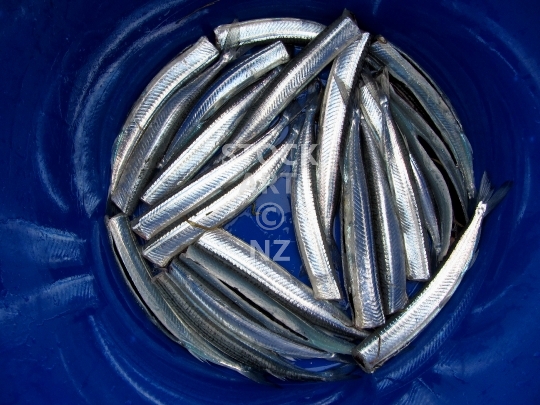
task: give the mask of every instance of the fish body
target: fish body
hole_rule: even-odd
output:
[[[329,354],[306,346],[287,339],[267,329],[263,326],[231,308],[229,302],[211,291],[205,284],[193,276],[190,270],[180,262],[174,259],[169,268],[171,277],[183,292],[192,298],[207,316],[212,318],[224,327],[235,334],[238,338],[254,347],[260,347],[276,353],[283,357],[298,358],[332,358]]]
[[[366,163],[366,176],[371,206],[374,239],[376,250],[380,289],[385,314],[390,315],[402,309],[406,304],[408,300],[406,292],[406,257],[403,238],[397,212],[391,191],[384,161],[381,152],[379,143],[371,128],[362,115],[360,121],[362,129],[361,141],[363,158]]]
[[[396,206],[402,232],[407,260],[407,277],[412,280],[423,281],[430,279],[430,268],[426,250],[426,241],[419,207],[410,172],[408,155],[402,140],[395,127],[390,114],[387,97],[383,95],[381,99],[381,106],[383,113],[383,130],[384,138],[383,143],[387,165],[390,184]]]
[[[271,123],[274,119],[322,70],[328,64],[344,49],[360,36],[361,32],[349,13],[345,13],[335,21],[304,47],[304,49],[288,63],[248,113],[233,134],[231,138],[234,143],[244,144],[259,136]]]
[[[257,19],[221,25],[215,28],[216,44],[220,49],[227,49],[247,45],[263,44],[275,41],[280,41],[302,45],[306,44],[313,39],[325,29],[324,25],[313,21],[291,18],[270,18],[266,19]]]
[[[219,51],[208,41],[207,37],[202,37],[193,45],[176,57],[161,70],[148,85],[134,105],[120,133],[115,141],[112,154],[110,194],[114,191],[121,174],[135,146],[154,115],[162,104],[180,87],[211,63],[219,57]]]
[[[396,92],[391,89],[390,95],[392,100],[391,107],[396,114],[396,118],[400,118],[403,130],[405,134],[413,133],[424,140],[434,152],[443,168],[447,174],[458,196],[466,222],[468,222],[468,197],[463,178],[455,164],[450,153],[443,142],[417,112],[412,109]]]
[[[482,222],[492,203],[490,200],[492,191],[487,177],[484,176],[479,192],[479,201],[476,207],[474,216],[445,262],[434,277],[421,292],[417,294],[407,307],[356,347],[353,354],[356,360],[365,371],[370,373],[409,344],[433,319],[449,300],[462,280],[463,276],[473,262],[479,239]]]
[[[149,180],[156,165],[161,158],[171,139],[178,129],[187,114],[200,95],[204,92],[219,72],[232,60],[237,56],[236,52],[230,51],[222,54],[216,63],[205,70],[175,93],[159,110],[157,114],[153,117],[148,127],[142,135],[140,140],[135,146],[133,151],[126,164],[126,169],[122,171],[118,184],[111,195],[111,200],[125,213],[130,215],[136,206]]]
[[[236,66],[223,73],[201,98],[192,110],[176,134],[159,166],[164,168],[182,149],[193,137],[198,128],[230,98],[256,81],[274,68],[289,61],[290,53],[282,42],[275,42],[249,57]]]
[[[409,154],[410,165],[413,176],[418,198],[419,205],[421,209],[423,219],[425,228],[431,237],[433,248],[438,258],[441,253],[441,241],[437,216],[430,190],[424,175],[417,162],[411,154]]]
[[[107,225],[114,248],[127,272],[129,283],[133,285],[144,306],[151,318],[155,317],[159,326],[165,329],[176,342],[182,345],[201,361],[209,361],[237,371],[251,378],[256,379],[255,375],[250,372],[246,367],[223,354],[213,346],[202,339],[186,324],[185,319],[174,310],[174,306],[167,299],[161,286],[155,283],[151,270],[141,256],[136,242],[129,228],[129,223],[126,215],[120,214],[108,220]]]
[[[163,275],[158,281],[175,304],[189,326],[194,329],[206,340],[216,347],[226,355],[251,369],[267,372],[281,379],[306,380],[329,380],[343,377],[340,372],[330,370],[319,373],[306,370],[298,367],[267,350],[254,348],[242,341],[234,333],[221,325],[213,319],[207,317],[203,310],[197,306],[197,302],[192,297],[187,295],[180,289],[167,273],[162,273]]]
[[[371,45],[370,52],[386,64],[391,73],[407,85],[432,119],[445,141],[451,149],[463,177],[469,198],[474,198],[476,190],[475,191],[472,157],[472,150],[468,141],[459,124],[454,118],[454,114],[436,90],[429,83],[424,76],[417,71],[392,45],[385,40],[378,40]]]
[[[292,312],[264,292],[244,277],[222,262],[193,245],[187,249],[186,254],[181,256],[182,260],[203,278],[221,291],[225,290],[227,294],[231,299],[245,310],[253,317],[269,329],[290,339],[295,339],[302,343],[329,353],[350,354],[354,345],[345,340],[330,336]],[[262,310],[271,315],[266,317]],[[238,291],[240,295],[233,292]]]
[[[333,221],[338,203],[339,186],[339,163],[342,156],[342,141],[345,131],[346,119],[351,91],[356,84],[368,45],[370,34],[366,32],[341,52],[334,61],[326,86],[320,113],[318,139],[317,185],[318,203],[323,231],[328,244],[333,244]]]
[[[306,319],[330,331],[350,337],[362,337],[367,334],[350,326],[351,320],[339,309],[328,301],[316,299],[311,288],[307,286],[294,277],[279,265],[254,248],[220,228],[206,233],[197,241],[196,246],[209,253],[226,263],[276,300],[291,310]]]
[[[210,158],[227,140],[231,133],[251,104],[259,95],[272,79],[274,75],[270,73],[267,77],[247,88],[230,101],[215,115],[207,120],[195,136],[193,141],[163,170],[159,176],[144,193],[144,201],[157,201],[162,200],[184,186]]]
[[[296,139],[292,139],[282,145],[251,175],[247,175],[245,179],[225,194],[209,205],[203,208],[187,219],[144,247],[143,256],[152,262],[162,267],[168,264],[172,258],[183,250],[190,244],[194,242],[206,231],[220,226],[237,215],[256,199],[261,192],[276,179]]]
[[[371,220],[371,211],[368,191],[360,143],[360,111],[353,111],[345,144],[343,167],[342,208],[343,217],[342,222],[342,228],[344,247],[343,267],[348,289],[349,301],[352,305],[354,325],[359,329],[372,328],[382,325],[385,320],[379,287],[377,263]]]
[[[319,105],[313,105],[307,110],[303,127],[299,137],[298,147],[292,173],[291,200],[294,228],[297,239],[298,248],[311,283],[316,299],[339,300],[343,298],[337,274],[331,259],[331,254],[329,246],[326,240],[320,219],[320,212],[317,206],[315,172],[312,157],[312,147],[314,135],[314,118]]]
[[[142,237],[148,240],[167,227],[192,211],[201,204],[216,196],[232,183],[236,181],[267,155],[282,131],[289,123],[290,115],[284,115],[276,125],[257,141],[221,165],[217,166],[176,193],[133,222],[133,230]],[[291,128],[292,134],[297,134],[299,130],[294,124]]]

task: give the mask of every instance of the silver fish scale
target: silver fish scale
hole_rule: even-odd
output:
[[[268,46],[246,59],[238,66],[224,73],[201,98],[197,104],[183,123],[172,142],[162,160],[161,165],[164,166],[173,158],[192,137],[197,128],[228,100],[228,99],[254,82],[268,72],[278,66],[289,61],[290,57],[286,47],[280,41]]]
[[[192,267],[198,274],[213,285],[219,284],[221,290],[226,289],[228,293],[235,296],[234,301],[261,323],[271,330],[291,339],[297,339],[302,343],[318,349],[332,353],[350,354],[354,345],[350,342],[331,336],[289,310],[262,291],[245,277],[241,275],[219,260],[192,244],[187,250],[186,254],[182,256],[182,260],[190,260],[197,265]],[[246,301],[226,286],[232,287],[251,302]],[[268,317],[257,308],[262,308],[272,316]],[[274,319],[285,325],[289,330],[274,322]],[[304,338],[292,334],[289,329],[296,332]]]
[[[174,59],[157,74],[144,91],[133,107],[120,134],[116,139],[112,155],[112,168],[110,192],[114,191],[120,176],[134,147],[160,105],[190,78],[206,67],[219,56],[218,50],[210,43],[206,37],[202,37],[192,46]]]
[[[349,336],[364,337],[366,333],[355,329],[349,326],[351,322],[343,312],[327,301],[315,299],[312,290],[276,263],[257,250],[222,229],[217,229],[206,233],[196,242],[197,246],[219,258],[232,266],[235,270],[244,275],[265,292],[294,312],[329,330]]]
[[[404,58],[399,53],[391,44],[377,41],[371,45],[371,52],[378,58],[384,62],[392,73],[406,83],[433,120],[440,131],[441,135],[450,147],[455,157],[465,182],[466,187],[470,198],[474,197],[476,191],[475,189],[472,158],[472,151],[466,137],[462,132],[460,126],[455,120],[453,114],[439,94],[419,72]]]
[[[184,346],[197,358],[213,362],[235,370],[240,371],[242,366],[231,361],[201,339],[189,329],[184,320],[173,311],[169,302],[165,299],[162,289],[153,282],[151,271],[140,255],[139,248],[129,228],[128,218],[121,214],[112,218],[106,223],[112,237],[114,244],[136,290],[149,310],[180,344]]]
[[[216,116],[207,121],[198,133],[194,141],[185,148],[182,152],[162,173],[152,184],[144,194],[143,201],[150,203],[154,203],[170,195],[193,177],[196,173],[227,139],[240,119],[245,113],[250,105],[273,78],[275,74],[271,74],[259,82],[246,89],[234,99],[222,108]]]
[[[363,80],[365,84],[361,86],[360,91],[361,108],[363,113],[368,119],[370,124],[373,128],[379,142],[382,143],[383,135],[383,116],[378,97],[378,91],[375,82],[369,77],[362,75]],[[373,95],[377,93],[377,97]]]
[[[361,31],[348,15],[344,15],[329,26],[303,49],[297,56],[290,61],[268,89],[255,104],[234,133],[232,139],[238,143],[245,143],[255,138],[266,129],[271,122],[313,78],[345,48],[361,35]]]
[[[426,228],[432,239],[433,247],[438,257],[441,254],[441,241],[438,222],[433,201],[425,177],[413,156],[409,154],[410,165],[417,189],[418,200],[423,214],[424,222]]]
[[[367,185],[361,151],[359,133],[359,111],[352,119],[345,146],[345,154],[343,168],[343,188],[342,193],[343,231],[345,248],[344,267],[344,274],[348,281],[347,284],[350,289],[349,294],[352,298],[351,302],[354,314],[353,319],[355,326],[359,328],[372,328],[382,325],[385,320],[379,288],[376,259]]]
[[[361,117],[362,135],[362,150],[366,165],[371,169],[366,172],[372,210],[374,237],[378,260],[379,279],[382,298],[385,314],[389,315],[402,309],[406,304],[408,300],[406,292],[406,259],[403,238],[386,171],[378,143],[370,128],[363,117]]]
[[[457,194],[462,207],[466,222],[468,222],[468,204],[467,193],[465,188],[464,181],[453,161],[451,156],[443,141],[438,137],[424,120],[399,96],[392,89],[391,94],[392,105],[397,107],[402,111],[406,118],[407,126],[413,125],[415,134],[419,136],[428,143],[428,144],[435,153],[441,164],[448,175]]]
[[[337,300],[343,299],[336,271],[331,260],[331,256],[320,221],[315,192],[316,188],[314,173],[311,160],[311,147],[314,134],[314,124],[315,108],[307,112],[303,128],[301,132],[292,175],[292,193],[291,197],[294,226],[298,246],[302,259],[303,264],[306,268],[316,299]]]
[[[199,205],[207,201],[221,191],[227,186],[240,178],[248,170],[258,162],[258,158],[266,154],[289,121],[285,120],[279,123],[263,137],[230,160],[215,168],[196,181],[191,183],[177,193],[172,196],[135,221],[132,229],[143,238],[149,239],[191,211]]]
[[[292,341],[272,332],[259,324],[247,318],[227,305],[228,303],[222,300],[210,290],[184,270],[182,265],[177,262],[173,262],[170,267],[170,274],[172,278],[184,293],[188,295],[198,303],[198,307],[210,317],[225,328],[229,330],[240,339],[255,348],[261,347],[285,357],[300,358],[328,358],[332,356],[327,353],[323,352]]]
[[[366,372],[371,372],[410,343],[432,320],[451,297],[458,286],[464,274],[471,264],[479,237],[481,224],[486,212],[487,205],[481,201],[477,207],[473,218],[445,263],[432,280],[426,286],[410,303],[402,312],[360,344],[353,352],[356,360]]]
[[[407,277],[412,280],[423,281],[428,280],[430,276],[429,263],[425,247],[426,241],[411,177],[409,173],[408,164],[399,136],[392,121],[388,107],[388,99],[383,95],[381,102],[384,118],[383,122],[384,134],[384,147],[391,187],[396,205],[402,232],[407,260]]]
[[[268,19],[258,19],[228,24],[220,25],[214,29],[217,46],[222,49],[226,49],[251,44],[257,44],[269,42],[276,40],[283,40],[284,42],[307,43],[324,30],[325,25],[312,21],[292,18],[270,18]]]
[[[188,219],[167,232],[156,240],[146,245],[143,251],[143,256],[159,266],[166,266],[170,260],[198,238],[207,230],[216,228],[237,215],[249,205],[277,176],[291,148],[294,143],[285,143],[250,176],[210,205],[200,210]]]
[[[180,291],[168,274],[164,273],[162,281],[164,287],[177,304],[185,317],[187,323],[200,332],[202,336],[228,356],[250,367],[268,372],[280,378],[318,380],[323,380],[332,376],[332,373],[319,373],[301,369],[272,353],[263,349],[255,349],[240,340],[227,329],[219,326],[216,322],[205,316],[190,298]]]
[[[135,207],[151,175],[154,168],[164,152],[171,138],[178,129],[190,108],[200,95],[225,65],[232,59],[230,55],[224,53],[217,62],[198,76],[172,96],[152,119],[150,124],[135,147],[126,164],[126,168],[121,174],[118,185],[111,195],[112,201],[126,214],[131,214]]]
[[[370,37],[370,33],[363,33],[360,37],[341,52],[334,61],[326,86],[319,121],[317,178],[318,203],[322,227],[327,243],[333,244],[332,226],[337,204],[337,189],[342,139],[344,131],[345,121],[351,91],[356,83],[366,50],[368,41]],[[345,90],[348,94],[342,94]]]

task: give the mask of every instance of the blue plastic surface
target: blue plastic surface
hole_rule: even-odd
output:
[[[531,403],[540,401],[539,386],[540,356],[538,311],[540,306],[540,79],[540,7],[536,1],[451,1],[431,2],[390,0],[362,1],[230,1],[84,1],[4,1],[0,7],[1,98],[0,161],[2,165],[0,213],[0,403],[113,403],[117,404],[158,403],[310,403]],[[335,383],[284,383],[279,386],[260,386],[233,372],[200,362],[171,341],[149,321],[130,294],[112,258],[103,221],[112,143],[134,101],[157,71],[179,51],[219,24],[260,17],[292,16],[330,23],[345,7],[356,14],[360,27],[382,34],[406,51],[428,72],[449,96],[472,143],[477,180],[485,168],[496,185],[511,179],[515,184],[504,203],[486,220],[477,261],[440,315],[408,348],[374,374]],[[246,240],[256,239],[264,250],[265,239],[295,240],[287,210],[284,224],[273,232],[259,229],[254,217],[246,213],[228,227]],[[301,271],[293,242],[282,253],[294,273]],[[278,198],[287,207],[281,179],[280,195],[265,194],[256,205]],[[270,244],[270,255],[275,255],[281,246]]]

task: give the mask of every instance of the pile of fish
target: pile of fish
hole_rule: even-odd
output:
[[[267,373],[284,380],[335,380],[348,375],[358,365],[370,373],[401,350],[420,333],[452,295],[476,255],[482,220],[507,192],[508,183],[494,193],[485,174],[477,192],[473,177],[472,149],[452,106],[431,79],[406,55],[384,39],[360,30],[350,13],[346,12],[327,27],[315,22],[288,18],[254,20],[217,26],[215,45],[203,37],[176,57],[157,74],[134,105],[113,148],[109,212],[106,221],[113,249],[128,285],[157,326],[201,360],[227,367],[262,383]],[[287,161],[292,163],[291,208],[298,249],[311,285],[306,285],[260,251],[221,228],[245,210],[279,177]],[[407,280],[424,283],[418,294],[407,296]],[[316,370],[301,366],[303,359],[318,359],[326,365]]]

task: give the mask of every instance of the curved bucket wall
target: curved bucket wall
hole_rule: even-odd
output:
[[[0,112],[2,119],[0,158],[2,165],[0,228],[0,403],[256,403],[368,403],[377,400],[389,403],[448,402],[531,402],[538,397],[539,350],[537,341],[540,325],[536,314],[540,297],[539,198],[540,172],[540,89],[539,6],[530,1],[508,2],[443,1],[433,5],[418,1],[271,1],[213,1],[176,1],[56,2],[7,2],[0,7],[0,51],[2,58]],[[357,374],[358,378],[334,383],[282,383],[279,387],[258,385],[233,372],[199,362],[161,333],[146,317],[128,291],[110,251],[103,221],[108,184],[111,146],[131,106],[151,78],[172,57],[203,34],[212,38],[211,29],[219,24],[261,17],[290,16],[330,23],[346,7],[355,14],[362,29],[382,34],[412,56],[450,96],[473,146],[477,182],[485,168],[496,185],[511,179],[515,184],[505,201],[486,221],[478,259],[447,306],[414,343],[373,375]],[[284,212],[285,222],[276,230],[265,232],[248,212],[227,227],[245,240],[255,239],[264,248],[264,241],[291,238],[290,212]],[[291,259],[284,265],[299,275],[298,254],[293,242],[281,254]],[[266,194],[257,201],[258,206],[269,200],[287,202],[283,195]],[[270,245],[271,255],[281,247]],[[277,185],[283,191],[284,180]]]

